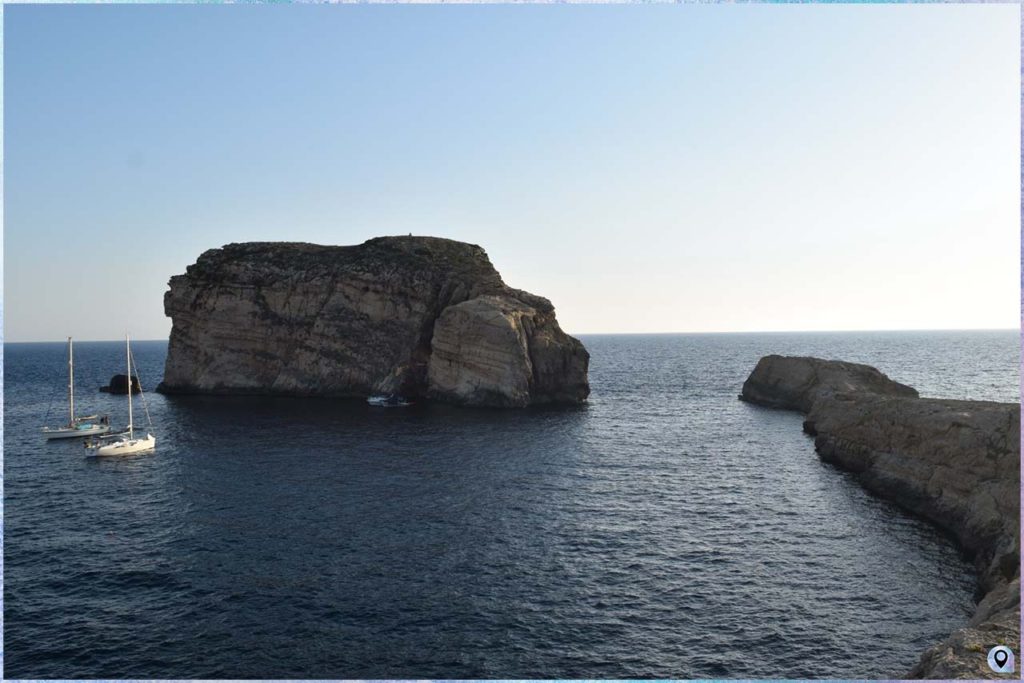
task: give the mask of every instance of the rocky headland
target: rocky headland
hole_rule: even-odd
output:
[[[950,534],[974,561],[979,574],[979,604],[967,625],[925,652],[907,676],[913,678],[1013,678],[1017,675],[993,673],[986,664],[986,654],[993,645],[1004,644],[1020,654],[1020,404],[919,398],[916,390],[895,382],[871,366],[812,358],[768,356],[761,359],[743,387],[740,399],[754,404],[805,412],[804,431],[815,437],[815,448],[822,460],[854,473],[865,488],[932,522]]]
[[[470,406],[508,407],[583,402],[589,394],[588,373],[589,355],[581,342],[561,331],[548,299],[506,286],[481,247],[447,239],[411,236],[374,238],[358,246],[324,246],[302,243],[241,243],[207,251],[181,275],[172,277],[164,301],[165,314],[173,320],[164,378],[158,390],[167,393],[247,394],[358,397],[388,392]]]

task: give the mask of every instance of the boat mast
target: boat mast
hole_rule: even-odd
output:
[[[74,398],[74,392],[73,388],[74,384],[73,365],[73,351],[72,338],[68,337],[68,348],[69,358],[68,362],[69,368],[69,380],[68,384],[69,404],[69,410],[70,416],[69,421],[69,425],[73,426],[75,421]]]
[[[132,380],[131,369],[130,346],[128,333],[126,333],[126,355],[128,374],[128,381],[127,383],[129,422],[128,426],[129,430],[129,439],[133,439],[132,398]]]

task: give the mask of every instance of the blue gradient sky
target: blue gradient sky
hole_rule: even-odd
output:
[[[548,296],[568,332],[727,331],[1016,327],[1019,301],[1020,43],[1017,5],[353,6],[9,6],[4,7],[5,229],[5,334],[8,341],[78,338],[165,338],[171,325],[161,311],[166,282],[208,248],[245,240],[293,240],[350,245],[381,234],[429,234],[479,243],[510,285]]]

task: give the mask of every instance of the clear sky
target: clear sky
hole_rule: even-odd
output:
[[[471,241],[484,247],[508,284],[551,298],[565,330],[577,333],[1014,327],[1018,326],[1020,230],[1020,7],[1009,5],[282,6],[68,5],[4,6],[4,318],[6,340],[116,339],[128,328],[136,338],[166,338],[171,325],[161,309],[166,283],[206,249],[237,241],[282,239],[350,245],[374,236],[409,232]]]

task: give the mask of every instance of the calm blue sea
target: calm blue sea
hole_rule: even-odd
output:
[[[807,354],[869,363],[929,396],[1019,401],[1018,332],[583,336],[592,356],[592,399],[584,408],[498,412],[425,405],[406,410],[372,409],[358,401],[146,396],[159,446],[154,454],[125,459],[87,460],[80,442],[44,442],[38,429],[64,419],[65,345],[8,343],[4,350],[4,674],[9,678],[432,677],[436,678],[893,677],[908,671],[923,650],[963,624],[971,610],[975,576],[950,543],[930,526],[865,493],[848,475],[818,461],[798,415],[754,407],[736,400],[746,375],[765,353]],[[123,364],[121,343],[76,343],[77,397],[82,410],[109,411],[120,424],[126,419],[125,399],[96,392]],[[161,378],[167,342],[134,343],[144,387],[153,388]]]

